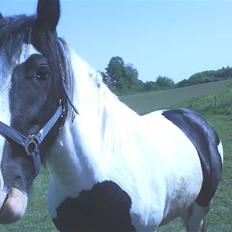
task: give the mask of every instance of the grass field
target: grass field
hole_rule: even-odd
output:
[[[214,83],[206,84],[184,88],[146,93],[134,95],[125,96],[120,99],[124,101],[139,113],[141,114],[158,109],[172,107],[189,107],[200,112],[202,114],[212,123],[218,132],[223,143],[224,149],[224,165],[222,182],[217,193],[207,220],[208,232],[232,232],[232,142],[232,93],[230,89],[231,85],[231,81],[223,81]],[[46,204],[46,196],[48,177],[46,170],[44,168],[42,172],[36,179],[29,204],[28,210],[24,218],[14,225],[6,226],[0,226],[0,232],[54,232],[56,231],[48,214]],[[162,226],[158,231],[165,232],[179,232],[184,231],[182,225],[179,220],[175,220],[175,221],[166,226]]]
[[[129,95],[125,96],[121,96],[120,99],[137,112],[143,114],[156,110],[167,108],[173,105],[187,101],[191,100],[193,98],[203,96],[213,95],[217,94],[223,90],[228,88],[232,83],[231,79],[225,81],[215,82],[198,85],[181,88],[171,89],[159,91],[154,91],[137,94]]]

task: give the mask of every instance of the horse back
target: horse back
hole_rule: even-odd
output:
[[[201,189],[196,201],[200,206],[207,206],[210,202],[216,191],[218,185],[220,181],[222,172],[222,154],[220,154],[219,149],[220,141],[217,134],[211,125],[201,116],[197,113],[191,110],[187,109],[177,109],[175,110],[169,110],[163,111],[162,115],[169,120],[179,128],[189,139],[195,147],[199,156],[200,161],[203,175],[203,181]]]

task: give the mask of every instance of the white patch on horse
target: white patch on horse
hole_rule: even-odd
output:
[[[10,118],[9,99],[10,79],[11,73],[9,70],[5,70],[5,63],[6,59],[5,58],[1,53],[0,58],[0,77],[1,81],[0,94],[0,121],[8,125],[10,124]],[[3,150],[5,139],[3,136],[0,136],[0,163],[2,159]],[[0,193],[2,193],[4,185],[3,179],[1,171],[0,172]]]
[[[11,87],[11,78],[14,67],[9,67],[9,71],[4,68],[10,66],[5,64],[6,60],[3,53],[2,55],[0,52],[0,77],[1,81],[0,94],[0,121],[8,125],[10,124],[10,118],[11,118],[9,106],[9,91]],[[25,62],[31,55],[36,54],[40,54],[34,47],[33,45],[29,44],[24,44],[22,47],[22,51],[20,56],[16,65]],[[2,159],[2,157],[4,144],[5,140],[3,136],[0,136],[0,163]],[[0,171],[0,192],[2,192],[4,185],[2,175]]]
[[[18,64],[20,64],[24,62],[31,56],[35,54],[42,54],[31,44],[23,44],[22,49],[21,55],[20,56],[18,60]]]
[[[218,146],[218,150],[221,157],[222,165],[223,163],[223,158],[224,160],[223,153],[223,147],[221,141],[220,142]]]
[[[130,212],[133,224],[138,231],[152,231],[162,223],[182,214],[195,200],[200,190],[202,182],[202,174],[200,162],[195,148],[185,134],[163,116],[161,111],[142,116],[138,115],[118,100],[116,96],[109,91],[95,70],[91,68],[72,51],[71,58],[74,75],[74,91],[73,102],[80,112],[75,121],[67,120],[63,129],[54,145],[48,158],[48,163],[53,176],[48,193],[48,207],[52,217],[56,217],[56,210],[66,197],[76,197],[83,190],[90,190],[98,181],[111,180],[120,186],[130,196],[132,203]]]

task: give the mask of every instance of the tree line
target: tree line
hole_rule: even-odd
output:
[[[106,68],[105,67],[105,72],[101,72],[104,81],[107,85],[114,93],[118,95],[134,93],[138,92],[151,91],[165,89],[175,88],[188,86],[207,82],[223,80],[227,79],[232,78],[232,68],[228,67],[224,68],[214,71],[206,71],[194,74],[189,78],[179,82],[175,83],[171,78],[164,76],[158,76],[155,81],[150,81],[144,82],[138,78],[139,75],[137,69],[131,64],[126,64],[121,57],[117,56],[111,58]]]
[[[189,79],[185,79],[181,81],[176,84],[177,87],[182,87],[199,84],[210,82],[219,81],[223,80],[232,79],[232,67],[231,69],[228,65],[227,67],[222,67],[221,69],[215,70],[205,71],[197,73],[189,77]]]

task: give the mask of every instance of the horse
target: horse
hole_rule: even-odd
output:
[[[0,187],[0,224],[14,223],[25,214],[33,181],[39,173],[41,164],[47,165],[51,177],[48,188],[47,203],[49,212],[58,231],[75,232],[152,232],[176,218],[181,218],[188,232],[205,231],[205,219],[221,178],[223,158],[223,149],[219,137],[211,125],[200,114],[188,109],[168,109],[154,112],[141,116],[126,106],[108,88],[102,80],[102,76],[80,58],[72,48],[62,39],[58,37],[56,30],[60,15],[60,0],[38,0],[36,16],[24,16],[0,17],[0,70],[1,76],[0,113],[0,144],[1,164]]]

